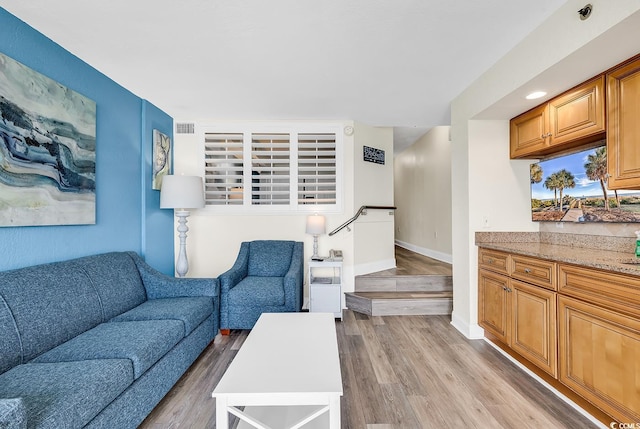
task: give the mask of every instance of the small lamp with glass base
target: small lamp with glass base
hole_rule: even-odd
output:
[[[323,260],[318,254],[318,236],[326,233],[325,225],[326,227],[325,217],[321,215],[315,214],[307,217],[306,228],[306,233],[314,236],[313,251],[312,260]]]

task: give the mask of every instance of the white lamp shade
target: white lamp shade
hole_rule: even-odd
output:
[[[203,183],[202,178],[198,176],[170,175],[165,175],[162,181],[160,200],[160,208],[170,208],[183,209],[200,208],[205,207]]]
[[[325,217],[321,215],[313,215],[307,217],[306,228],[306,233],[313,235],[321,235],[326,232],[325,227]]]

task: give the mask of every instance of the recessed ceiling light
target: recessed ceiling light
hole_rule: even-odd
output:
[[[526,97],[526,99],[531,100],[540,98],[546,95],[547,93],[543,91],[538,91],[530,93]]]

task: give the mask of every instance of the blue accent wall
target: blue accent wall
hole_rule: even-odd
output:
[[[157,270],[173,275],[173,211],[159,209],[159,191],[151,190],[151,160],[153,127],[168,135],[172,135],[172,118],[147,101],[136,96],[0,7],[0,52],[94,100],[97,105],[96,148],[96,225],[15,227],[0,227],[0,271],[40,263],[56,261],[102,252],[132,250],[142,254]]]

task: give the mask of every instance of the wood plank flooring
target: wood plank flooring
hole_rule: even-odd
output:
[[[396,268],[386,270],[374,273],[363,275],[363,277],[370,276],[395,276],[428,275],[452,275],[452,268],[451,264],[427,257],[396,245],[395,247]]]
[[[503,429],[579,428],[586,429],[597,427],[515,366],[483,340],[468,340],[450,325],[449,316],[398,316],[372,317],[346,310],[343,321],[336,324],[344,391],[342,402],[342,429],[474,428]],[[218,336],[140,427],[144,429],[171,428],[215,428],[215,403],[210,394],[249,332],[233,330],[228,337]]]

